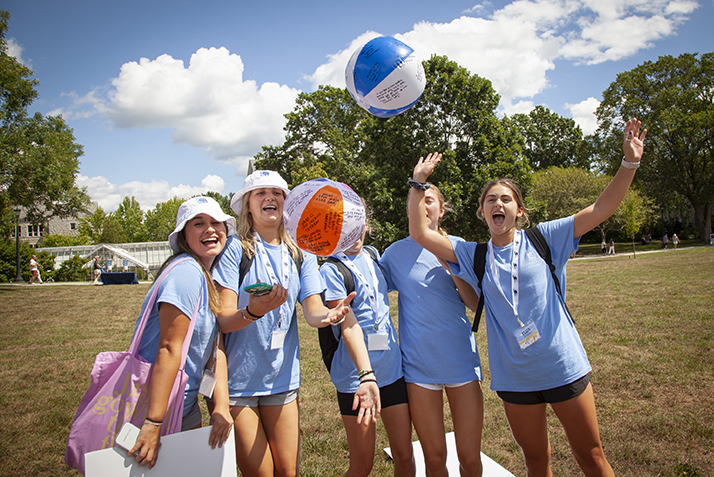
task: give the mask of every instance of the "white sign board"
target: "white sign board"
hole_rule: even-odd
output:
[[[139,466],[134,457],[129,457],[127,451],[118,447],[85,453],[85,477],[164,477],[190,476],[213,477],[237,477],[234,431],[221,448],[212,449],[208,444],[211,426],[202,428],[174,434],[162,437],[160,450],[156,466],[149,471],[147,466]]]
[[[454,433],[450,432],[445,434],[447,447],[447,467],[449,474],[456,476],[460,475],[458,458],[456,448]],[[481,458],[483,469],[482,477],[516,477],[511,473],[483,453],[481,453]],[[423,452],[419,440],[412,443],[413,451],[416,464],[416,476],[418,477],[427,475],[426,474]],[[391,457],[391,448],[385,448],[384,451]]]

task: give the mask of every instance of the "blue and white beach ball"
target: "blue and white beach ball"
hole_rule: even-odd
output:
[[[383,36],[373,39],[357,50],[352,56],[346,68],[346,81],[348,90],[358,105],[377,117],[388,118],[402,113],[412,107],[421,96],[425,88],[426,80],[423,65],[411,47],[392,37]]]

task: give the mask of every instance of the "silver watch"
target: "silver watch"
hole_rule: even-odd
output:
[[[621,165],[626,168],[629,169],[638,169],[640,166],[640,161],[636,162],[633,162],[627,161],[623,158]]]

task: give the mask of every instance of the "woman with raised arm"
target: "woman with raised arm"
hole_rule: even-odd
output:
[[[550,446],[547,432],[546,407],[550,405],[563,426],[576,460],[585,475],[615,475],[604,454],[600,438],[590,374],[591,368],[577,331],[551,276],[550,270],[531,241],[517,225],[527,220],[527,213],[520,190],[509,178],[486,183],[480,198],[479,217],[487,223],[490,233],[482,290],[485,300],[491,386],[501,398],[512,433],[523,452],[529,476],[550,476]],[[538,229],[547,242],[561,287],[565,291],[565,267],[570,256],[576,251],[580,237],[610,217],[622,201],[640,164],[646,130],[640,133],[641,123],[634,118],[625,124],[623,146],[625,156],[616,175],[595,203],[572,216],[538,224]],[[462,242],[455,244],[429,227],[424,210],[424,192],[414,190],[409,201],[410,236],[419,244],[450,264],[452,272],[468,282],[478,291],[479,285],[474,266],[476,243]],[[414,169],[413,180],[423,184],[441,159],[441,154],[434,153],[420,159]]]
[[[182,431],[201,427],[202,421],[198,400],[199,387],[208,361],[214,354],[214,343],[218,342],[214,375],[216,380],[213,392],[214,406],[211,413],[212,428],[208,445],[221,447],[230,434],[233,423],[229,408],[225,356],[216,321],[216,315],[220,310],[219,296],[211,276],[211,272],[227,240],[227,235],[235,232],[235,219],[224,213],[217,202],[209,197],[196,197],[183,202],[177,214],[175,230],[169,235],[169,243],[174,253],[162,266],[156,277],[167,274],[159,284],[155,281],[142,306],[141,318],[154,288],[158,284],[158,293],[140,341],[139,355],[155,365],[151,376],[148,412],[135,445],[129,452],[142,465],[154,466],[157,462],[161,431],[174,381],[181,364],[182,347],[185,339],[190,339],[190,344],[184,369],[189,378],[184,394]],[[193,333],[188,337],[191,316],[195,316]],[[166,272],[167,267],[176,261],[175,266]]]
[[[289,236],[283,224],[283,202],[289,192],[286,181],[275,171],[257,170],[247,177],[241,190],[232,197],[231,207],[239,216],[237,234],[229,239],[214,275],[221,296],[222,310],[218,318],[221,329],[226,335],[225,341],[228,369],[228,383],[232,416],[235,420],[237,462],[243,476],[298,476],[299,440],[298,390],[300,385],[299,352],[296,303],[301,302],[305,318],[311,326],[320,327],[340,321],[348,312],[352,294],[329,309],[323,304],[321,295],[325,290],[314,255],[301,252]],[[244,287],[264,282],[271,291],[257,289],[255,294],[247,292]]]
[[[483,422],[483,401],[480,360],[471,324],[466,314],[464,302],[475,293],[470,285],[449,275],[436,256],[408,237],[389,245],[379,261],[390,290],[398,290],[399,328],[399,340],[412,420],[423,451],[427,475],[438,477],[447,475],[447,445],[445,436],[443,394],[447,397],[452,416],[457,454],[461,476],[479,476],[483,473],[480,453]],[[447,209],[447,204],[443,195],[434,184],[425,184],[424,203],[420,214],[425,216],[429,229],[440,234],[455,244],[464,239],[447,235],[441,224]],[[408,194],[413,194],[412,187],[423,187],[414,183]]]

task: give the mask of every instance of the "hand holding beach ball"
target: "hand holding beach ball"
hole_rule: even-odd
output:
[[[377,117],[388,118],[402,113],[412,107],[421,96],[427,83],[423,65],[411,47],[392,37],[377,37],[368,42],[354,53],[348,63],[346,70],[346,82],[348,90],[358,105]]]
[[[326,257],[346,250],[360,238],[364,230],[366,214],[361,198],[346,184],[326,179],[315,179],[303,183],[292,189],[286,198],[283,207],[284,224],[290,236],[301,250],[320,256]]]

